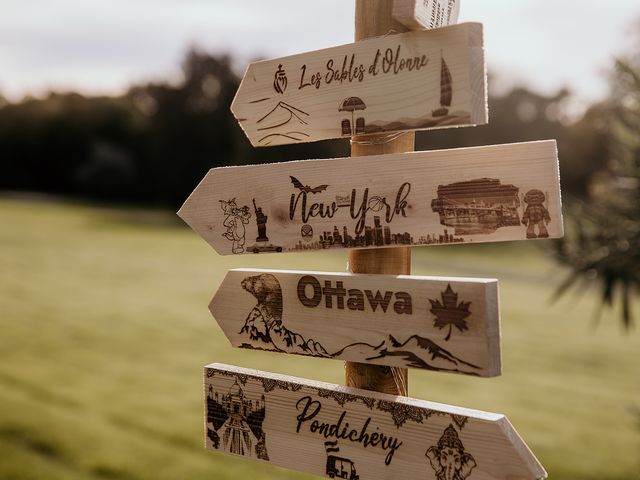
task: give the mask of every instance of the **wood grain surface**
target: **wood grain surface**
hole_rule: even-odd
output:
[[[461,0],[393,0],[393,17],[394,19],[412,30],[422,28],[436,28],[456,24],[458,20]]]
[[[342,46],[252,63],[248,67],[230,108],[254,147],[306,142],[327,139],[403,131],[483,124],[487,122],[487,96],[482,31],[481,24],[468,23],[455,26],[377,37]]]
[[[391,394],[408,396],[409,392],[408,369],[401,367],[393,367],[345,361],[345,382],[347,386]],[[353,273],[410,275],[411,271],[411,247],[397,247],[395,248],[362,249],[352,249],[348,251],[348,269]],[[407,27],[394,20],[392,14],[394,0],[355,0],[354,29],[354,41],[358,41],[395,32],[400,33],[407,31]],[[415,150],[415,131],[411,130],[396,134],[384,134],[376,136],[356,136],[351,139],[351,157],[410,152]]]
[[[557,153],[555,140],[503,145],[323,160],[313,160],[264,165],[220,168],[210,170],[180,210],[178,214],[220,254],[286,252],[344,248],[383,248],[561,237],[563,232]]]
[[[500,330],[498,306],[497,280],[339,273],[275,270],[236,269],[228,272],[210,304],[210,311],[233,346],[243,348],[399,367],[409,367],[479,376],[495,376],[500,374]]]
[[[330,478],[397,480],[416,479],[441,480],[505,480],[546,478],[546,472],[505,417],[501,415],[408,398],[213,363],[204,369],[205,425],[205,443],[207,449]]]

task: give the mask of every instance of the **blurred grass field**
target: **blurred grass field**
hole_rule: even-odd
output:
[[[170,212],[99,207],[40,200],[0,199],[0,479],[263,479],[311,477],[252,462],[211,453],[203,450],[202,403],[202,366],[215,361],[338,383],[344,381],[341,362],[231,349],[206,307],[227,269],[238,267],[345,270],[345,252],[220,257]],[[498,277],[500,281],[503,342],[503,376],[485,379],[411,370],[410,391],[413,397],[505,413],[555,479],[640,479],[640,332],[623,335],[615,312],[605,313],[594,329],[595,292],[587,292],[579,302],[569,296],[553,306],[548,302],[563,274],[534,242],[431,247],[413,250],[413,274]]]

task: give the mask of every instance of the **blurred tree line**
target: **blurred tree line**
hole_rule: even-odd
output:
[[[133,86],[125,95],[118,97],[85,97],[75,93],[60,94],[52,93],[45,99],[27,99],[17,104],[5,104],[0,109],[0,156],[2,167],[0,190],[21,190],[55,193],[109,201],[176,207],[181,204],[211,167],[307,158],[338,156],[346,153],[346,142],[331,142],[272,149],[253,149],[228,109],[240,82],[228,56],[212,56],[192,49],[183,62],[184,81],[178,85],[162,83]]]
[[[51,93],[46,99],[27,99],[15,105],[0,99],[0,190],[37,191],[102,200],[178,208],[211,167],[342,156],[350,154],[347,139],[269,148],[252,148],[228,109],[240,81],[229,56],[214,56],[192,49],[183,62],[183,80],[180,84],[156,83],[134,86],[120,97],[86,97],[73,93]],[[640,285],[640,58],[631,57],[617,62],[610,78],[611,92],[608,100],[592,105],[580,119],[569,121],[563,112],[570,93],[567,89],[548,97],[521,87],[502,95],[489,95],[490,124],[478,127],[417,132],[416,150],[449,148],[557,138],[567,232],[565,239],[556,243],[556,256],[572,272],[558,292],[590,282],[599,283],[605,305],[621,298],[623,324],[631,326],[630,296]]]
[[[183,65],[184,81],[180,84],[157,83],[135,86],[121,97],[86,97],[73,93],[62,94],[52,93],[45,99],[27,99],[17,104],[4,103],[0,108],[0,157],[2,161],[1,190],[25,190],[78,196],[103,200],[177,207],[184,201],[210,167],[341,156],[349,155],[348,140],[340,140],[267,148],[252,148],[230,112],[229,107],[240,81],[229,56],[214,56],[192,49],[186,56]],[[518,88],[502,96],[490,95],[490,124],[480,127],[418,132],[416,149],[430,149],[491,144],[557,138],[560,153],[563,192],[581,198],[586,198],[590,179],[606,169],[605,151],[606,143],[602,106],[593,106],[581,120],[569,123],[563,117],[563,106],[570,93],[564,90],[553,96],[546,97],[523,88]]]

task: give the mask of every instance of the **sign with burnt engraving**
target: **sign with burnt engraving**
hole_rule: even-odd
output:
[[[205,421],[205,443],[207,449],[330,478],[359,479],[435,479],[442,480],[489,479],[538,479],[546,477],[546,472],[508,421],[503,415],[478,411],[352,388],[213,363],[204,369]]]
[[[436,277],[373,275],[272,270],[236,269],[228,272],[210,305],[210,310],[233,346],[243,348],[401,367],[410,367],[480,376],[495,376],[500,374],[500,349],[497,281],[489,279],[463,279]]]
[[[219,168],[211,170],[177,213],[220,254],[236,254],[358,248],[367,248],[497,241],[561,237],[563,232],[556,141],[541,141],[514,144],[339,159],[313,160],[265,165]]]
[[[482,124],[487,122],[486,83],[481,24],[468,23],[432,31],[425,30],[374,38],[347,45],[250,64],[230,108],[254,147],[315,141],[326,139],[411,130]]]
[[[457,23],[460,6],[460,0],[393,0],[393,18],[410,29],[429,28],[437,28],[450,25]]]

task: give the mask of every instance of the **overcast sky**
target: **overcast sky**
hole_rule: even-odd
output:
[[[40,95],[50,89],[66,90],[73,89],[89,93],[121,93],[130,83],[159,79],[179,79],[180,63],[186,49],[192,44],[214,52],[232,52],[241,69],[250,58],[280,56],[352,42],[354,0],[324,0],[316,2],[294,0],[2,0],[0,19],[0,93],[14,101],[26,94]],[[600,99],[606,92],[605,73],[614,56],[632,48],[631,26],[640,21],[640,0],[462,0],[460,21],[482,21],[485,25],[486,56],[489,69],[497,74],[493,87],[505,88],[518,81],[545,93],[554,92],[564,86],[571,88],[582,103]]]

